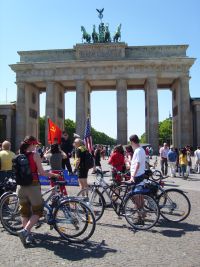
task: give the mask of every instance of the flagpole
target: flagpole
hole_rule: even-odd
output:
[[[50,129],[49,116],[48,118],[48,132],[50,136],[50,145],[52,142],[51,133]]]

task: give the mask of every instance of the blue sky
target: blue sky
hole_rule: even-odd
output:
[[[189,44],[188,56],[198,58],[191,69],[190,91],[191,97],[200,97],[199,88],[199,83],[200,65],[199,61],[200,55],[200,40],[199,36],[200,28],[200,18],[199,14],[200,6],[200,1],[196,0],[126,0],[122,1],[110,0],[83,0],[70,1],[64,0],[0,0],[0,103],[16,100],[15,73],[10,69],[8,65],[19,61],[19,57],[16,51],[25,50],[60,49],[71,48],[77,43],[81,43],[81,35],[80,26],[84,25],[89,33],[91,32],[93,24],[99,25],[99,19],[97,15],[96,8],[100,8],[104,7],[104,22],[108,22],[111,32],[114,32],[118,24],[122,22],[122,40],[129,45],[159,45],[182,44]],[[92,118],[92,126],[98,130],[102,131],[116,138],[116,96],[115,92],[93,92],[91,96]],[[144,108],[144,91],[128,91],[128,134],[135,133],[140,135],[145,131]],[[158,94],[159,98],[159,120],[165,119],[171,111],[171,92],[168,90],[159,90]],[[75,93],[68,93],[66,96],[66,118],[75,119]],[[44,115],[44,108],[45,94],[41,95],[41,115]]]

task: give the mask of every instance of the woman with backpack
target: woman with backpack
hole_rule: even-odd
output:
[[[17,193],[19,198],[20,212],[23,228],[18,234],[23,245],[31,243],[32,241],[31,228],[37,223],[39,219],[43,214],[43,201],[41,193],[41,188],[39,180],[39,175],[50,177],[58,177],[59,175],[51,173],[45,172],[42,166],[40,155],[36,151],[36,147],[39,143],[35,137],[31,136],[26,136],[24,140],[21,144],[19,149],[20,153],[26,160],[27,157],[30,173],[31,171],[32,181],[28,182],[25,180],[29,178],[27,169],[27,175],[20,175],[20,167],[16,173],[16,179],[20,185],[17,189]]]

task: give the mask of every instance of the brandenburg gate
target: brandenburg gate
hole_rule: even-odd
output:
[[[87,115],[91,113],[90,102],[90,95],[91,91],[102,90],[100,91],[112,90],[116,90],[117,102],[117,142],[123,144],[127,144],[127,90],[145,90],[145,104],[146,130],[147,142],[151,144],[156,151],[158,148],[158,95],[157,90],[161,88],[168,88],[172,91],[173,127],[173,143],[175,147],[181,147],[188,144],[192,144],[192,117],[190,105],[189,80],[189,71],[195,60],[194,58],[190,58],[186,55],[187,45],[138,46],[130,46],[122,42],[110,43],[76,44],[73,49],[48,50],[38,51],[19,51],[20,62],[11,66],[12,70],[16,72],[17,95],[16,116],[16,141],[17,145],[28,134],[38,136],[39,110],[39,97],[40,93],[46,91],[46,116],[49,116],[60,128],[64,129],[64,116],[66,107],[64,93],[71,91],[76,91],[76,132],[83,136],[84,129]],[[133,99],[132,105],[138,100]]]
[[[97,10],[100,21],[98,28],[99,33],[96,32],[96,27],[94,24],[92,35],[88,34],[84,27],[81,25],[82,39],[87,43],[77,44],[72,49],[68,49],[33,51],[19,51],[20,62],[11,66],[12,70],[16,72],[17,95],[16,114],[16,143],[17,147],[26,134],[30,134],[38,137],[39,133],[39,97],[40,93],[46,91],[46,117],[50,117],[62,130],[64,126],[65,103],[64,93],[71,91],[76,91],[76,132],[83,137],[86,120],[87,116],[91,114],[90,101],[90,92],[99,90],[103,91],[110,90],[116,90],[117,108],[117,142],[121,144],[127,144],[127,90],[145,90],[145,114],[146,136],[147,142],[151,144],[155,151],[158,151],[158,95],[157,90],[161,88],[167,88],[172,91],[173,127],[173,143],[175,147],[181,147],[193,143],[193,134],[192,111],[190,102],[189,83],[189,71],[195,60],[194,58],[189,58],[186,53],[188,45],[137,46],[129,46],[125,43],[121,41],[121,23],[118,27],[112,39],[110,32],[108,23],[104,24],[102,21],[104,9]],[[133,99],[132,104],[133,106],[137,99]]]

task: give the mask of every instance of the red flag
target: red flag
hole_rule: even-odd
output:
[[[62,132],[60,128],[54,123],[49,119],[48,120],[48,143],[51,144],[55,143],[56,139],[59,145],[61,142],[61,138]]]

